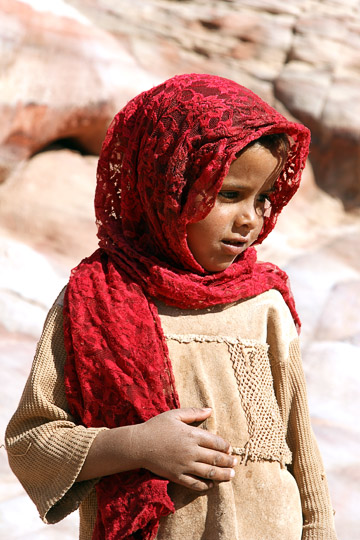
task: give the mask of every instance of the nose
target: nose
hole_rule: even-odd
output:
[[[254,201],[240,201],[238,207],[236,210],[235,224],[238,228],[245,226],[251,230],[255,228],[259,222],[260,216],[258,215]]]

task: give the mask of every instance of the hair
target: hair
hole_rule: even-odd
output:
[[[247,147],[255,145],[260,145],[266,148],[272,152],[272,153],[280,156],[282,161],[285,162],[287,158],[288,153],[290,149],[290,142],[287,134],[283,133],[276,133],[272,134],[266,134],[248,144]]]
[[[289,151],[291,147],[290,141],[288,135],[285,133],[275,133],[271,134],[267,134],[263,135],[257,139],[255,139],[243,148],[240,152],[236,154],[236,159],[244,152],[249,148],[256,146],[260,146],[267,149],[276,157],[280,157],[278,165],[277,170],[279,175],[284,166],[287,160]]]

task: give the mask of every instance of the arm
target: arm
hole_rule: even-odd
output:
[[[187,425],[196,422],[202,422],[211,415],[211,409],[188,408],[168,411],[157,416],[142,424],[115,428],[99,433],[92,445],[77,480],[83,480],[139,468],[146,468],[152,472],[169,480],[197,491],[204,491],[211,487],[214,482],[229,481],[235,474],[233,468],[237,463],[237,459],[230,455],[232,450],[229,444],[220,437],[200,428]]]
[[[275,391],[285,430],[287,443],[292,454],[292,463],[289,468],[296,480],[301,498],[303,517],[303,527],[302,540],[336,540],[336,534],[334,526],[333,511],[329,495],[327,482],[322,461],[312,429],[308,406],[306,384],[303,369],[298,336],[289,310],[278,293],[275,294],[273,307],[269,311],[267,331],[267,339],[270,346],[269,354],[271,361]]]
[[[94,439],[103,429],[89,429],[76,425],[69,411],[64,391],[63,370],[65,359],[62,325],[62,306],[55,303],[48,315],[41,338],[39,342],[31,371],[18,407],[9,424],[6,433],[6,444],[10,466],[37,507],[41,518],[46,522],[55,523],[77,508],[81,502],[91,491],[97,480],[88,481],[75,484],[76,479]]]
[[[18,407],[7,428],[6,441],[10,466],[37,507],[44,522],[55,523],[77,508],[92,489],[99,477],[140,467],[144,467],[161,476],[199,491],[210,488],[212,481],[225,481],[231,479],[236,461],[230,454],[230,446],[223,439],[201,429],[186,424],[204,420],[211,414],[211,410],[193,409],[183,409],[163,413],[143,424],[112,429],[100,428],[87,428],[76,424],[69,411],[64,388],[63,370],[66,357],[63,340],[63,320],[61,303],[55,303],[46,320],[42,336],[39,342],[31,372]]]
[[[288,444],[293,455],[292,472],[297,482],[301,496],[304,522],[302,540],[336,540],[336,534],[334,526],[333,511],[329,495],[327,482],[322,461],[312,429],[309,415],[305,380],[303,371],[298,339],[291,341],[289,352],[288,378],[287,393],[287,402],[286,406],[288,418]]]

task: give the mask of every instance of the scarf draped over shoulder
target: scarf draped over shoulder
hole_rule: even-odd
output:
[[[278,215],[297,190],[308,152],[310,137],[307,127],[289,121],[249,90],[232,81],[216,76],[191,74],[177,76],[137,96],[118,113],[108,129],[98,164],[95,208],[100,248],[72,271],[65,297],[64,328],[66,350],[65,383],[70,410],[78,422],[86,426],[111,428],[143,422],[160,413],[179,406],[171,365],[154,299],[185,309],[198,309],[248,298],[274,288],[281,292],[299,328],[300,323],[285,273],[273,264],[257,262],[255,248],[249,248],[224,271],[209,274],[196,262],[187,245],[186,226],[205,217],[212,208],[223,180],[238,152],[251,142],[265,134],[286,133],[291,143],[287,160],[271,194],[271,211],[264,221],[258,244],[274,229]],[[152,539],[156,534],[160,518],[175,510],[167,492],[168,481],[142,469],[105,477],[97,484],[98,512],[93,540]]]

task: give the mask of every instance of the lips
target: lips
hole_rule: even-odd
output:
[[[241,245],[246,243],[247,241],[246,239],[240,238],[242,239],[227,240],[223,240],[221,241],[227,245],[232,245],[237,246],[241,244]]]
[[[245,247],[246,247],[247,242],[244,238],[240,240],[223,240],[221,241],[223,248],[224,251],[230,255],[234,255],[235,256],[243,252]]]

